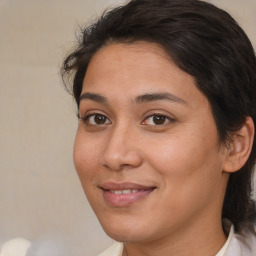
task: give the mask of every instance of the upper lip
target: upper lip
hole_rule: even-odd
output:
[[[155,186],[151,186],[134,183],[128,182],[119,183],[113,182],[108,182],[104,183],[99,187],[105,190],[129,190],[127,189],[134,190],[147,190],[154,189],[157,187]]]

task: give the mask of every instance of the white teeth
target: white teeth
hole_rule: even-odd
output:
[[[110,191],[113,193],[117,195],[122,194],[122,191],[118,190],[120,191]]]
[[[129,190],[122,190],[122,194],[130,194],[131,192],[131,190],[127,189]]]
[[[110,190],[110,192],[116,194],[116,195],[125,194],[136,193],[138,190],[133,189],[135,190],[128,189],[126,190]]]

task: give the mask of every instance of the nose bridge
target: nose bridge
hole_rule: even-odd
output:
[[[110,131],[109,138],[107,142],[106,147],[103,153],[103,164],[109,168],[115,170],[119,170],[125,167],[136,167],[140,165],[142,161],[142,157],[138,149],[136,141],[136,133],[126,122],[118,124]]]

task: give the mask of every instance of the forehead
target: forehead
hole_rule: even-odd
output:
[[[126,68],[137,66],[137,67],[141,64],[145,65],[145,67],[149,68],[153,61],[155,63],[155,68],[159,61],[161,62],[165,62],[170,65],[172,63],[175,65],[172,60],[169,56],[161,46],[157,44],[144,41],[137,41],[130,43],[112,43],[102,47],[94,54],[89,64],[89,67],[93,65],[96,61],[98,65],[100,61],[103,65],[108,64],[105,67],[109,66],[111,64],[112,68],[115,63],[118,64],[116,68],[121,68],[120,64],[127,64]],[[146,59],[148,61],[143,63]]]
[[[124,44],[119,43],[111,44],[101,48],[92,58],[89,64],[83,83],[82,93],[90,92],[105,95],[110,98],[118,94],[119,99],[135,98],[139,95],[149,93],[167,92],[180,98],[187,102],[188,99],[194,101],[194,103],[200,104],[202,100],[207,101],[203,94],[198,90],[193,77],[179,68],[159,45],[147,42],[134,42],[136,43]]]

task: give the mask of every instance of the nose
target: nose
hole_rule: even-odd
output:
[[[138,140],[136,138],[136,134],[130,129],[123,127],[117,127],[111,131],[108,138],[105,149],[102,156],[102,164],[109,169],[116,171],[119,171],[123,169],[130,169],[138,167],[142,164],[143,160],[142,153],[138,148],[139,148]]]

